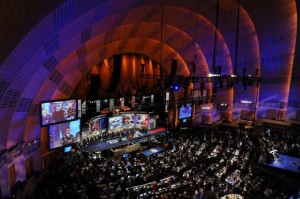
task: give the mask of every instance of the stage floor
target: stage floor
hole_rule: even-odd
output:
[[[264,164],[266,165],[277,168],[293,172],[298,173],[300,173],[300,158],[296,157],[289,156],[281,154],[279,154],[279,158],[275,160],[270,164]]]
[[[157,147],[153,148],[146,150],[142,152],[141,153],[146,156],[149,156],[162,152],[164,149],[160,147]]]
[[[99,151],[116,147],[117,146],[140,140],[144,138],[146,138],[152,136],[160,135],[167,132],[167,129],[165,128],[159,127],[152,130],[148,130],[147,132],[136,132],[133,137],[134,138],[129,139],[126,137],[122,137],[121,140],[119,138],[115,138],[106,140],[100,141],[96,143],[90,144],[88,145],[88,149],[91,151]]]

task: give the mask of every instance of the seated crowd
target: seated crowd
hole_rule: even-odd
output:
[[[140,151],[130,154],[126,157],[96,157],[90,152],[83,150],[73,154],[73,158],[71,163],[64,162],[62,157],[62,165],[44,174],[44,179],[34,194],[34,198],[103,198],[131,198],[154,198],[167,199],[176,198],[180,199],[191,198],[199,199],[230,198],[286,198],[295,193],[295,187],[282,182],[275,177],[262,173],[257,163],[264,163],[270,151],[275,149],[280,153],[300,157],[299,137],[274,133],[270,135],[263,132],[250,132],[237,129],[220,132],[212,129],[194,133],[176,134],[169,133],[141,143],[145,148],[159,146],[163,148],[162,152],[145,157]],[[80,147],[85,149],[85,144]]]

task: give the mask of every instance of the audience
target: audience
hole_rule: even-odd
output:
[[[258,165],[270,161],[270,151],[275,150],[283,154],[300,157],[299,137],[276,133],[267,134],[263,132],[243,131],[239,129],[233,129],[222,132],[214,129],[184,134],[171,133],[141,142],[145,149],[159,146],[164,148],[163,152],[150,156],[145,156],[138,152],[130,154],[126,158],[120,157],[113,157],[93,156],[94,152],[88,150],[88,142],[81,146],[81,150],[72,154],[72,162],[65,162],[63,156],[61,166],[46,173],[42,182],[34,194],[34,198],[102,198],[119,199],[132,198],[167,199],[176,198],[180,199],[191,198],[199,199],[228,198],[287,198],[294,191],[292,186],[285,186],[276,178],[261,172]],[[120,143],[120,147],[126,147]]]

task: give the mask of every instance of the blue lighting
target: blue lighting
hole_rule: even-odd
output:
[[[181,87],[177,84],[173,84],[172,86],[171,84],[171,89],[174,91],[178,91],[180,88]]]

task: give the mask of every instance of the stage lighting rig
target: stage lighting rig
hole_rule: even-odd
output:
[[[255,81],[257,87],[262,79],[256,75],[247,75],[243,74],[243,76],[236,75],[232,74],[230,75],[210,74],[207,76],[198,76],[200,77],[191,76],[185,77],[181,75],[172,76],[168,75],[164,75],[146,74],[140,74],[140,78],[153,79],[158,79],[162,81],[169,82],[170,82],[170,86],[171,85],[177,84],[180,88],[184,82],[195,83],[200,83],[202,88],[203,87],[205,86],[205,83],[213,83],[219,86],[220,82],[225,83],[225,81],[227,85],[231,85],[228,87],[230,88],[234,87],[234,83],[239,82],[243,82],[244,85],[252,85]],[[172,82],[169,81],[172,80]]]
[[[171,89],[174,91],[178,91],[181,87],[181,85],[176,83],[171,85]]]

